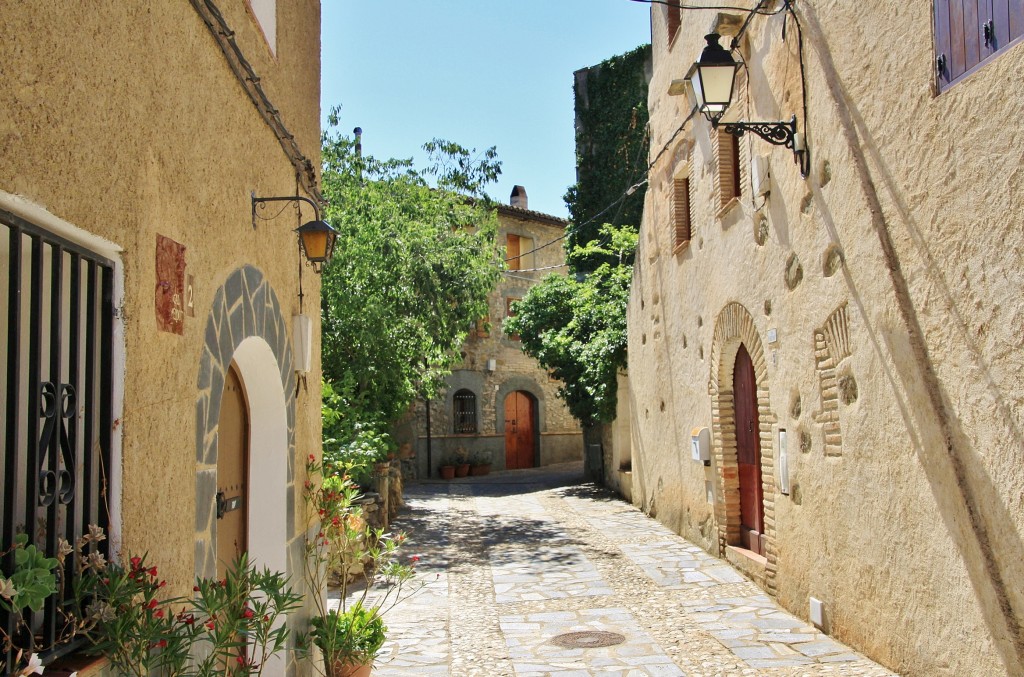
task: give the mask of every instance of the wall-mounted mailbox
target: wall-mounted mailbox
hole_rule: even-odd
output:
[[[698,427],[691,430],[691,444],[692,460],[701,462],[705,465],[710,465],[711,456],[710,453],[710,432],[708,428],[704,427]]]

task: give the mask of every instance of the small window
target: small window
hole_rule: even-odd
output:
[[[668,0],[666,4],[667,15],[666,19],[668,42],[672,43],[681,25],[681,14],[682,12],[680,0]]]
[[[513,309],[513,304],[521,300],[519,297],[506,297],[506,318],[514,317],[516,314]],[[507,334],[507,338],[514,341],[519,341],[521,337],[517,334]]]
[[[276,0],[247,0],[250,11],[256,20],[271,51],[276,56],[277,51],[276,38]]]
[[[467,389],[461,389],[454,394],[453,399],[454,434],[472,434],[477,433],[476,396],[473,392]]]
[[[688,176],[673,179],[673,193],[672,202],[674,233],[674,248],[681,248],[690,242],[692,234],[691,206],[690,195],[690,181]]]
[[[509,270],[528,270],[534,268],[533,250],[534,248],[533,239],[531,238],[509,233],[506,237],[507,239],[506,257]]]
[[[718,175],[718,184],[720,200],[720,208],[724,208],[741,196],[741,169],[738,138],[719,128],[716,135],[717,143]]]

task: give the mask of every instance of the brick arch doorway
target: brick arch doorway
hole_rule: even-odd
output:
[[[771,402],[764,349],[754,319],[742,304],[734,302],[723,307],[716,319],[712,343],[710,376],[708,386],[711,399],[713,427],[713,465],[715,469],[715,514],[719,539],[719,555],[724,556],[728,545],[747,549],[742,537],[744,519],[741,511],[740,462],[738,444],[739,427],[744,427],[758,441],[760,456],[756,465],[760,471],[761,504],[763,508],[763,531],[758,533],[757,540],[765,558],[764,585],[769,594],[776,594],[777,550],[774,522],[776,491],[772,429],[777,419],[770,407]],[[753,407],[756,417],[746,423],[739,422],[736,402],[734,373],[739,365],[737,357],[741,350],[747,352],[753,369]]]
[[[507,394],[504,401],[505,433],[505,469],[517,469],[532,468],[537,465],[537,416],[538,410],[536,400],[528,391],[517,390]]]

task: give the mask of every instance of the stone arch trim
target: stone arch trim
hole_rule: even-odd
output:
[[[716,319],[711,350],[709,389],[712,405],[713,427],[713,453],[716,472],[715,513],[718,531],[719,555],[724,555],[726,546],[740,541],[740,505],[733,389],[733,371],[740,344],[745,345],[754,365],[757,394],[765,526],[765,554],[767,561],[764,584],[770,594],[776,594],[776,579],[778,554],[774,512],[776,492],[775,463],[772,429],[777,417],[771,412],[766,361],[763,346],[752,316],[741,303],[731,302],[723,308]]]
[[[217,433],[225,375],[240,344],[251,337],[262,339],[269,347],[276,361],[285,403],[287,432],[286,484],[289,495],[294,493],[295,461],[295,430],[296,380],[287,324],[276,293],[260,270],[250,265],[246,265],[232,272],[215,294],[207,319],[197,381],[196,420],[196,473],[195,572],[197,576],[208,577],[216,575],[215,520],[214,504],[216,489],[218,444]],[[286,526],[289,542],[289,560],[293,559],[297,532],[294,515],[289,513]]]

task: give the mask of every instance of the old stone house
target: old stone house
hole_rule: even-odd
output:
[[[444,396],[430,403],[428,452],[428,419],[422,401],[417,408],[414,434],[417,473],[422,477],[436,475],[438,467],[464,453],[470,460],[487,458],[496,470],[529,468],[581,459],[583,448],[581,428],[556,394],[559,384],[536,361],[523,352],[518,337],[504,332],[503,321],[512,311],[512,304],[525,296],[529,288],[551,273],[564,273],[564,253],[561,240],[568,222],[563,219],[529,209],[525,187],[514,187],[509,205],[498,205],[498,243],[505,251],[507,269],[489,299],[490,315],[478,321],[462,347],[463,363],[449,375]]]
[[[743,569],[786,607],[898,672],[911,675],[1024,674],[1024,464],[1022,338],[1024,334],[1024,199],[1019,158],[1024,147],[1017,115],[1024,100],[1015,84],[1024,63],[1024,13],[1016,2],[815,3],[769,1],[755,3],[759,13],[689,9],[667,3],[651,5],[654,75],[650,87],[651,140],[649,184],[629,310],[629,373],[633,500],[665,524]],[[731,101],[715,127],[701,111],[690,72],[714,32],[738,68]],[[771,145],[743,122],[783,123],[759,130],[792,147]]]
[[[298,196],[318,202],[320,7],[315,0],[199,0],[169,3],[5,3],[0,20],[0,351],[6,368],[0,387],[2,402],[2,551],[27,523],[38,524],[39,544],[52,554],[60,538],[73,542],[90,523],[108,530],[110,553],[146,553],[174,594],[190,594],[195,576],[218,576],[242,549],[259,565],[286,572],[301,591],[304,523],[301,492],[305,457],[319,449],[319,278],[303,261],[294,228],[316,217],[306,202],[276,202],[263,209],[251,198]],[[304,672],[291,662],[272,667],[273,674]],[[34,621],[43,629],[52,628],[49,608]]]

